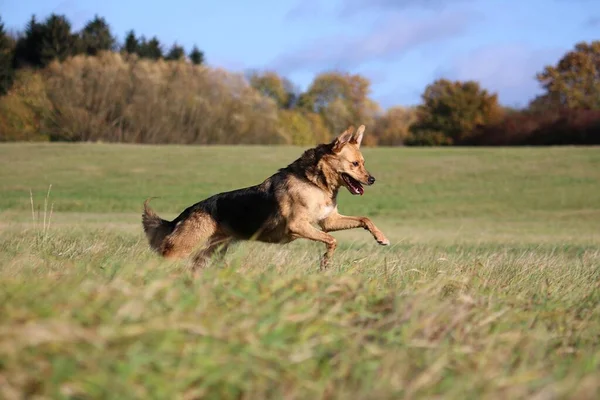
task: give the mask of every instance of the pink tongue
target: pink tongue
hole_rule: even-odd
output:
[[[363,188],[359,186],[358,188],[357,186],[357,189],[360,195],[363,195],[364,191],[364,190]]]

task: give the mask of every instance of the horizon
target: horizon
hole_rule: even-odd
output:
[[[53,13],[66,15],[75,30],[79,30],[96,15],[105,18],[118,42],[122,43],[127,32],[133,29],[137,36],[157,37],[167,50],[174,43],[184,46],[187,54],[195,44],[204,53],[207,65],[242,73],[251,69],[276,71],[304,91],[318,73],[335,70],[363,75],[371,81],[371,97],[383,107],[417,105],[427,85],[440,78],[478,81],[484,89],[497,94],[502,106],[523,107],[543,90],[534,77],[547,65],[553,65],[578,42],[595,40],[600,23],[600,4],[590,0],[533,0],[526,4],[511,0],[503,2],[499,0],[423,0],[353,0],[343,1],[308,0],[304,2],[295,0],[265,1],[258,4],[244,4],[240,0],[203,5],[184,0],[163,5],[135,0],[125,4],[110,0],[100,4],[89,1],[56,1],[24,0],[18,5],[2,0],[2,18],[7,30],[22,31],[33,14],[41,21]]]

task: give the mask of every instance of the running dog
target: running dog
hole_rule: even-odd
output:
[[[300,238],[325,243],[326,251],[321,258],[321,268],[327,267],[330,263],[336,248],[336,239],[327,232],[358,228],[363,228],[369,231],[380,245],[389,245],[388,239],[368,217],[345,216],[338,213],[337,204],[338,191],[343,185],[352,195],[364,195],[363,185],[373,185],[376,179],[365,169],[365,161],[360,149],[365,126],[361,125],[356,132],[350,127],[331,142],[307,150],[296,160],[257,185],[214,195],[189,207],[173,220],[169,221],[160,218],[148,205],[150,198],[145,201],[142,217],[143,228],[152,249],[168,259],[185,258],[193,254],[192,259],[194,268],[202,267],[215,254],[223,256],[233,241],[248,240],[284,244]]]

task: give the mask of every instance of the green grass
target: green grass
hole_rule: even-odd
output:
[[[299,241],[281,247],[256,243],[235,245],[222,263],[214,264],[193,280],[185,262],[162,261],[148,250],[140,225],[141,202],[148,196],[159,196],[152,205],[161,216],[171,218],[185,207],[213,193],[257,183],[301,154],[302,148],[141,146],[86,144],[2,144],[0,154],[0,398],[95,398],[394,399],[398,398],[513,399],[599,398],[600,390],[600,152],[597,148],[435,149],[364,149],[368,168],[378,180],[362,197],[340,193],[340,211],[369,216],[386,234],[393,245],[380,248],[364,230],[333,233],[340,241],[332,267],[323,273],[317,270],[322,244]],[[44,226],[44,201],[50,189]],[[30,189],[36,213],[32,219]]]

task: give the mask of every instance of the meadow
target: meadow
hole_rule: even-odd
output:
[[[600,397],[600,151],[595,147],[492,148],[365,148],[367,167],[378,181],[360,197],[341,191],[339,201],[340,213],[369,216],[388,236],[392,246],[380,247],[365,230],[335,232],[339,246],[330,269],[317,270],[323,245],[300,240],[284,246],[250,243],[235,245],[222,262],[214,263],[194,280],[184,262],[163,261],[149,250],[141,229],[141,207],[145,197],[156,196],[151,205],[164,218],[174,218],[182,209],[213,193],[258,183],[302,154],[302,147],[234,146],[165,146],[98,144],[0,144],[0,398],[130,399],[136,398],[201,399],[386,399],[409,398],[491,399],[591,399]]]

